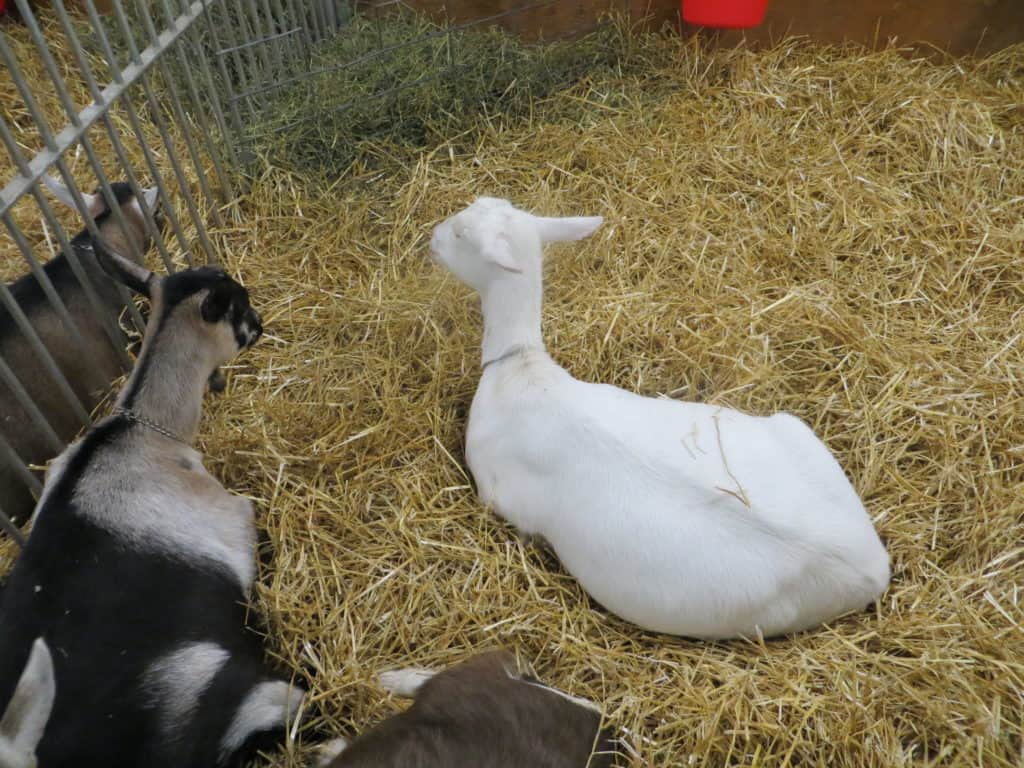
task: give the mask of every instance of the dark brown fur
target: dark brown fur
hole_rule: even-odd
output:
[[[9,287],[13,295],[74,392],[87,410],[91,410],[107,392],[112,381],[124,371],[116,352],[71,269],[66,255],[60,254],[45,265],[46,272],[80,332],[86,348],[81,350],[73,344],[65,328],[32,275],[25,275]],[[78,433],[82,425],[20,330],[4,308],[0,307],[0,355],[15,374],[59,438],[66,443]],[[35,426],[6,384],[0,380],[0,433],[25,463],[43,464],[58,452]],[[125,307],[122,297],[97,261],[91,236],[85,229],[71,243],[100,301],[113,318],[117,318]],[[36,504],[27,486],[13,469],[0,459],[0,509],[16,520],[25,520]],[[100,225],[101,234],[122,252],[132,252],[115,217],[110,215]],[[137,209],[122,203],[122,211],[137,243],[143,238],[144,225]],[[101,207],[91,212],[98,217],[107,209],[99,197]]]
[[[545,688],[509,674],[516,666],[509,654],[496,652],[480,655],[436,675],[421,687],[411,708],[392,717],[367,732],[330,763],[329,768],[561,768],[607,768],[614,765],[610,735],[600,729],[600,715]]]

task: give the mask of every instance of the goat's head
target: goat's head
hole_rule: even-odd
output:
[[[146,230],[145,217],[149,214],[159,229],[160,223],[158,188],[140,188],[140,196],[135,195],[130,185],[124,182],[112,183],[110,188],[121,212],[122,217],[116,216],[99,188],[93,193],[80,193],[86,208],[84,212],[78,209],[71,191],[59,181],[49,176],[42,176],[43,183],[59,201],[93,219],[104,241],[116,248],[119,253],[126,254],[139,261],[152,244]],[[120,218],[124,219],[125,227],[120,224]]]
[[[468,285],[481,293],[497,276],[539,271],[543,246],[549,243],[579,240],[593,233],[603,222],[602,217],[540,217],[514,207],[509,201],[497,198],[481,197],[469,206],[436,226],[431,239],[431,252],[434,259]]]
[[[0,720],[0,766],[7,768],[36,768],[35,750],[42,737],[51,712],[55,696],[55,679],[52,657],[44,640],[40,637],[34,643],[27,663],[19,680],[13,696]]]
[[[190,346],[193,356],[206,362],[210,368],[209,374],[257,341],[263,330],[261,317],[250,305],[248,291],[221,268],[209,266],[186,270],[162,277],[120,255],[113,246],[101,239],[97,244],[97,256],[102,267],[114,279],[150,299],[151,309],[147,338],[153,338],[157,333],[166,334]]]

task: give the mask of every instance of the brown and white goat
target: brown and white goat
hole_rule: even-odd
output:
[[[418,669],[404,669],[381,674],[380,685],[394,694],[415,698],[412,707],[382,722],[347,746],[337,741],[324,768],[552,768],[605,768],[612,765],[615,753],[609,732],[601,729],[601,712],[594,703],[565,694],[518,673],[514,659],[504,652],[484,653],[439,673]]]
[[[8,287],[84,408],[91,410],[106,393],[111,382],[124,372],[120,359],[75,274],[67,254],[62,252],[42,267],[80,333],[85,346],[81,348],[70,339],[66,329],[33,274],[25,274]],[[0,306],[0,355],[27,391],[59,439],[67,443],[82,427],[71,405],[59,391],[9,312]],[[144,253],[149,247],[142,207],[127,183],[117,183],[110,185],[119,205],[128,231],[123,228],[101,194],[82,195],[103,239],[122,253],[136,253],[129,240],[141,246]],[[55,454],[52,444],[35,424],[4,381],[0,380],[0,433],[25,464],[43,464]],[[101,248],[87,229],[81,230],[69,244],[95,291],[100,304],[115,319],[126,306],[121,294],[99,264],[98,253]],[[36,503],[14,468],[0,461],[0,508],[15,519],[26,519]],[[46,185],[60,202],[75,207],[71,192],[50,177],[42,177]],[[156,209],[157,189],[144,189],[145,206],[150,213]]]
[[[246,627],[248,597],[254,579],[256,537],[251,502],[227,491],[203,466],[201,456],[192,446],[199,424],[205,384],[214,370],[253,344],[262,333],[261,317],[250,307],[248,291],[218,268],[205,267],[160,277],[104,248],[98,252],[101,265],[123,283],[150,298],[151,310],[140,356],[112,411],[51,463],[29,538],[0,596],[0,702],[10,695],[34,639],[42,635],[53,652],[57,690],[53,711],[38,749],[39,763],[47,768],[218,768],[240,765],[253,746],[291,720],[303,699],[302,691],[264,669],[259,641]]]

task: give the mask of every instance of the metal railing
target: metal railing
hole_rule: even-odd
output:
[[[352,61],[329,67],[312,65],[312,51],[319,42],[338,34],[358,15],[374,14],[378,25],[386,23],[386,14],[406,5],[399,0],[110,0],[103,14],[92,0],[79,0],[71,12],[62,0],[52,0],[52,9],[34,14],[26,0],[13,0],[22,18],[17,42],[30,48],[43,76],[29,77],[16,54],[12,28],[0,26],[0,58],[24,106],[21,123],[0,111],[0,135],[13,169],[0,192],[0,219],[9,234],[13,250],[0,246],[0,266],[12,280],[8,259],[20,257],[41,288],[49,308],[73,346],[87,359],[88,349],[61,293],[44,268],[45,256],[64,255],[122,370],[131,367],[121,315],[105,305],[41,184],[44,175],[55,174],[68,189],[86,230],[95,238],[99,233],[80,185],[94,183],[119,227],[128,228],[111,183],[124,180],[140,202],[145,230],[166,270],[218,259],[206,222],[221,226],[224,206],[235,201],[240,169],[247,160],[246,129],[269,99],[298,81],[348,69],[394,52],[398,46],[381,44]],[[0,468],[17,477],[24,491],[37,498],[43,486],[29,462],[40,464],[58,454],[90,420],[95,403],[79,394],[8,285],[0,281],[0,304],[46,374],[45,380],[23,381],[15,362],[0,355],[0,393],[5,386],[46,446],[46,457],[23,457],[13,446],[0,418]],[[539,0],[481,18],[441,23],[433,32],[404,46],[456,33],[555,5],[558,0]],[[39,395],[42,391],[55,394],[74,417],[73,428],[56,429]],[[143,200],[143,179],[158,190],[165,227],[161,226]],[[0,486],[0,529],[21,543],[21,532],[8,515]],[[143,329],[142,315],[119,287],[130,328]],[[83,369],[104,392],[112,382],[88,359],[81,360]],[[381,97],[446,74],[441,72],[376,93]],[[61,57],[55,57],[48,35],[61,43]],[[44,92],[50,98],[49,114],[39,98]]]
[[[97,289],[41,183],[43,175],[54,174],[69,191],[86,230],[95,238],[99,233],[80,184],[94,184],[118,226],[129,227],[111,184],[126,181],[142,208],[145,230],[168,272],[180,264],[217,261],[205,222],[222,223],[221,205],[235,199],[235,142],[249,113],[259,108],[257,94],[242,94],[302,66],[312,45],[339,28],[346,3],[331,0],[192,0],[113,0],[108,13],[101,13],[92,0],[78,3],[72,12],[62,0],[53,0],[52,11],[33,12],[26,0],[14,0],[22,24],[0,28],[0,61],[23,105],[24,125],[0,113],[0,137],[14,170],[0,192],[0,217],[15,249],[0,249],[8,260],[17,253],[42,290],[48,310],[81,358],[77,361],[96,386],[109,388],[110,380],[97,367],[67,305],[67,298],[43,268],[47,257],[64,254],[92,314],[100,320],[107,341],[124,371],[130,367],[126,332]],[[38,393],[57,393],[61,406],[73,413],[77,430],[89,425],[93,406],[70,381],[30,316],[32,309],[20,306],[8,285],[0,281],[0,306],[45,373],[46,380],[22,381],[15,361],[0,357],[0,380],[13,400],[0,409],[19,407],[47,446],[47,459],[58,454],[75,435],[55,428]],[[12,436],[0,428],[0,466],[6,467],[32,496],[38,497],[42,483],[25,458],[12,445]],[[142,190],[147,184],[157,188],[168,235],[146,205]],[[22,537],[0,498],[0,529],[20,542]],[[144,323],[138,310],[122,292],[130,323],[140,332]],[[24,49],[27,43],[45,78],[26,73]],[[25,221],[39,223],[44,239],[24,231]],[[90,103],[76,105],[73,92],[84,87]],[[58,104],[47,112],[39,95],[44,93]],[[60,38],[60,62],[48,38]],[[70,60],[74,66],[69,77],[60,67]],[[85,158],[74,170],[70,158]],[[20,61],[14,43],[22,45]]]

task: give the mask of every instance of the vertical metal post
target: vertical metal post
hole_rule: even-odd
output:
[[[165,61],[166,51],[156,59],[156,65],[162,76],[166,92],[169,97],[173,113],[193,165],[200,188],[207,201],[215,200],[207,180],[202,160],[188,124],[188,119],[181,105],[175,80],[171,74]],[[140,9],[146,29],[153,45],[159,44],[158,36],[147,6],[148,0],[137,0],[136,4]],[[201,234],[201,239],[210,261],[216,261],[216,255],[208,242]],[[218,226],[222,224],[218,207],[212,204],[210,210]],[[191,197],[191,190],[187,186],[181,190],[183,194]],[[203,234],[206,226],[202,226]]]

